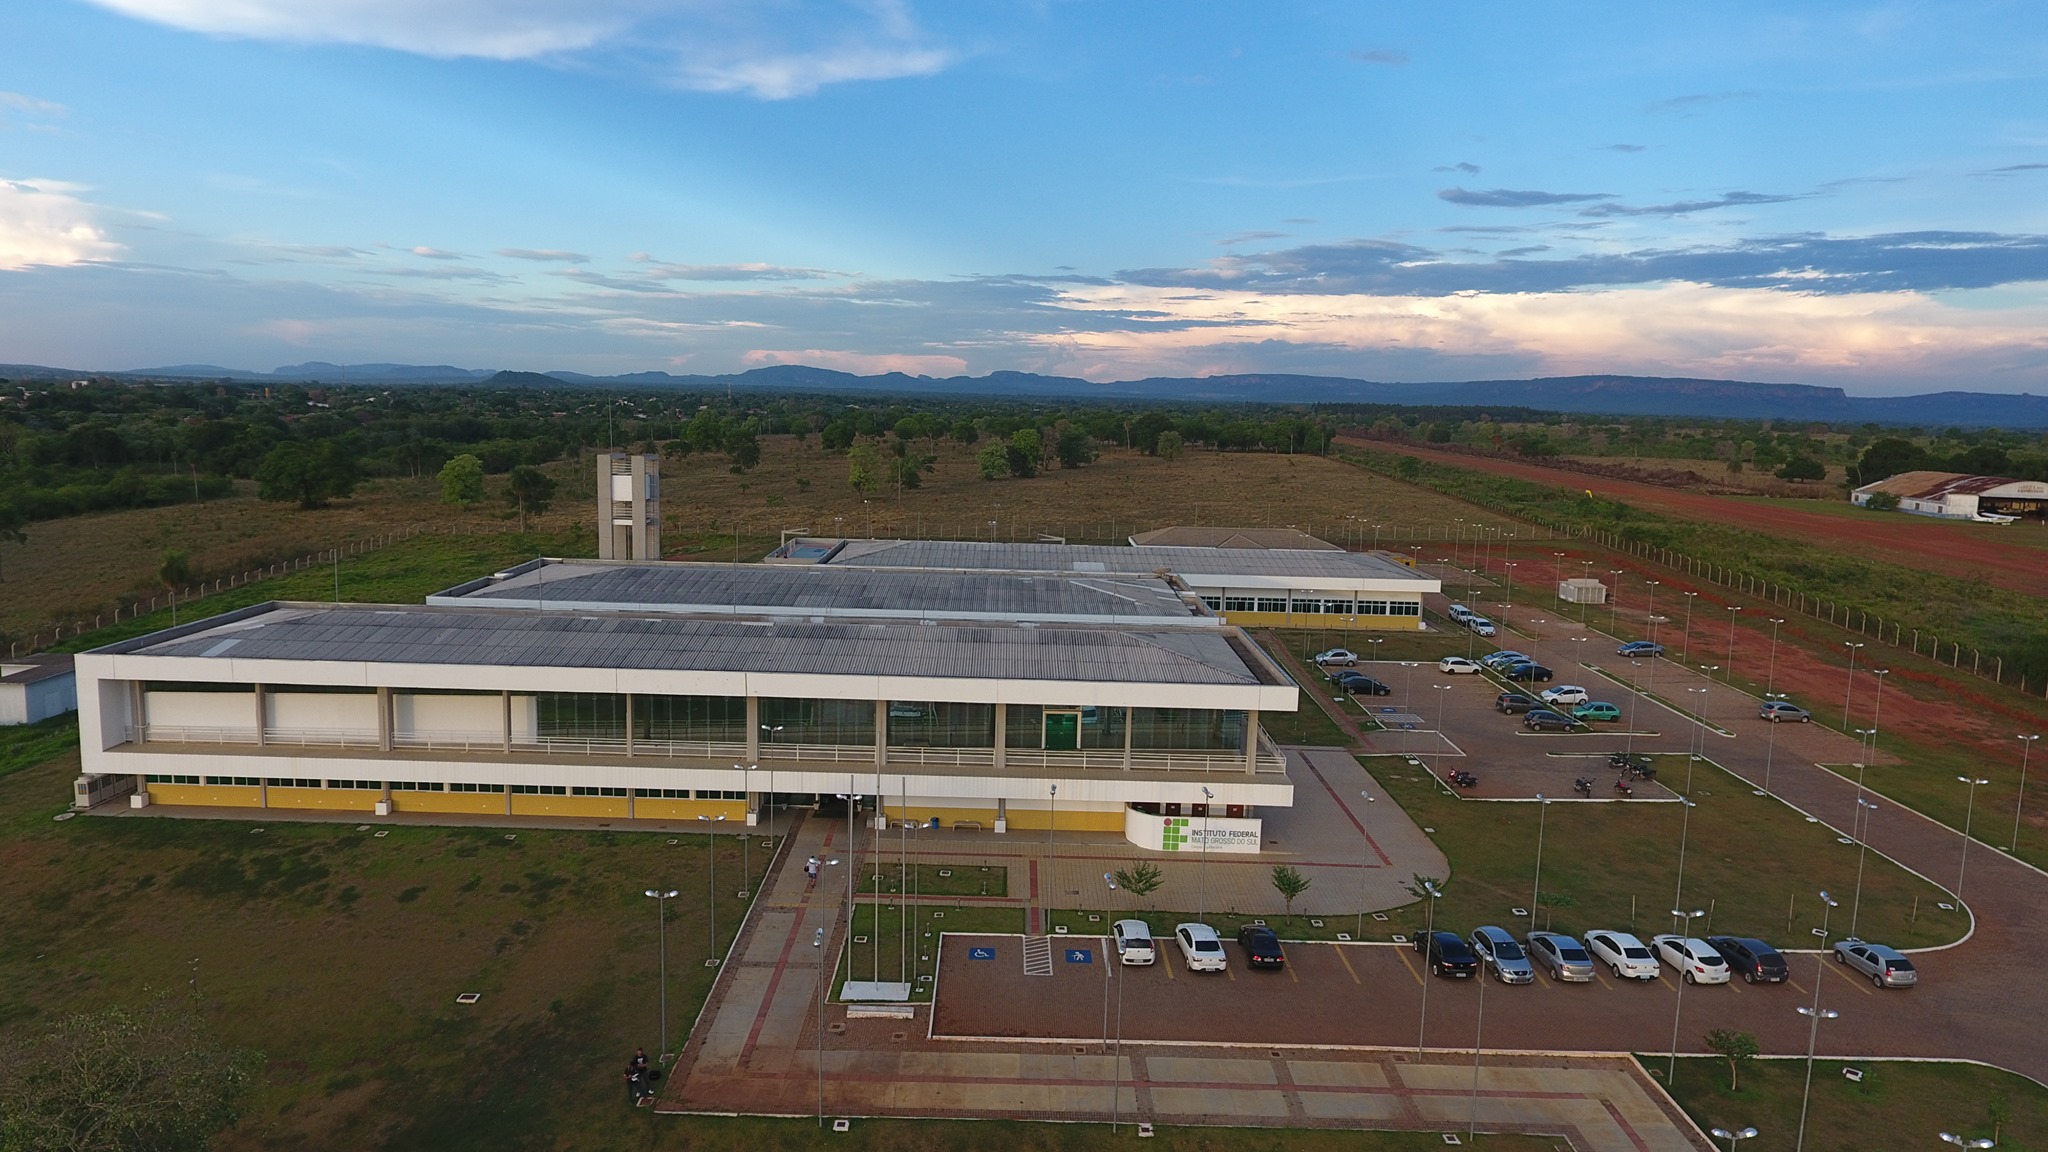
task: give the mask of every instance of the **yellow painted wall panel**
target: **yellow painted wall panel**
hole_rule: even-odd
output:
[[[693,820],[701,814],[714,822],[721,815],[725,816],[727,825],[745,826],[746,807],[743,801],[665,799],[656,798],[637,798],[633,801],[635,819]]]
[[[1109,811],[1077,811],[1062,808],[1055,814],[1046,809],[1008,809],[1007,826],[1011,831],[1031,829],[1045,830],[1052,827],[1055,817],[1057,831],[1114,831],[1122,834],[1125,824],[1124,809],[1120,807]]]
[[[503,815],[506,811],[504,793],[450,793],[393,791],[394,809],[399,812]]]
[[[932,818],[937,817],[942,828],[950,828],[957,822],[979,822],[985,830],[992,830],[997,816],[995,808],[941,807],[911,805],[907,810],[907,818],[921,824],[928,824]],[[890,820],[899,823],[906,818],[906,809],[897,805],[888,805],[885,810]]]
[[[512,809],[513,815],[526,815],[624,818],[627,814],[627,802],[626,798],[537,795],[514,794]]]
[[[277,808],[317,809],[372,812],[382,793],[375,790],[284,788],[274,787],[268,789],[269,807]]]
[[[209,786],[150,784],[147,789],[153,804],[260,808],[260,788],[248,786]]]

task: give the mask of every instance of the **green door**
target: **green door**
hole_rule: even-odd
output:
[[[1078,750],[1080,714],[1076,711],[1049,711],[1044,712],[1044,749],[1051,751],[1063,751]]]

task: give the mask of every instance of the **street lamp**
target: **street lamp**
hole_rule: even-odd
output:
[[[1372,804],[1376,802],[1375,797],[1368,791],[1361,791],[1360,795],[1365,802],[1361,824],[1367,852],[1370,853],[1373,847],[1370,835],[1370,814]],[[1363,936],[1362,926],[1364,913],[1363,908],[1368,899],[1365,891],[1369,874],[1370,862],[1368,856],[1368,863],[1360,872],[1361,880],[1360,909],[1354,936],[1354,940],[1362,940]]]
[[[735,764],[735,768],[743,772],[743,793],[746,797],[747,813],[747,826],[751,827],[758,822],[758,806],[754,803],[751,788],[751,772],[755,766]],[[741,898],[745,898],[751,893],[750,833],[742,832],[741,836],[743,851],[743,878]]]
[[[1828,920],[1832,911],[1839,904],[1823,889],[1818,896],[1824,907],[1822,927],[1818,931],[1820,946],[1816,953],[1816,970],[1813,1003],[1811,1007],[1799,1006],[1796,1011],[1811,1018],[1805,1082],[1802,1098],[1802,1107],[1795,1152],[1802,1151],[1811,1089],[1812,1073],[1818,1025],[1821,1019],[1835,1019],[1840,1014],[1832,1010],[1822,1011],[1819,1006],[1820,992],[1825,976],[1825,958],[1827,954]]]
[[[707,841],[710,859],[709,866],[709,894],[710,898],[709,919],[709,950],[707,956],[707,966],[715,965],[717,958],[716,946],[718,937],[716,930],[716,891],[715,872],[717,843],[715,828],[712,828]],[[722,814],[713,819],[700,813],[696,818],[698,821],[713,824],[726,821],[726,817]]]
[[[1845,700],[1842,726],[1846,730],[1849,726],[1850,702],[1853,693],[1853,680],[1858,650],[1865,645],[1861,642],[1844,642],[1845,646],[1849,651],[1849,660],[1847,680],[1845,688]]]
[[[2021,809],[2023,805],[2031,747],[2040,739],[2039,735],[2020,734],[2016,738],[2022,742],[2023,756],[2018,799],[2016,798],[2013,836],[2009,851],[2016,851],[2021,817]]]
[[[1728,1140],[1730,1152],[1735,1152],[1736,1141],[1756,1137],[1759,1130],[1752,1126],[1743,1128],[1739,1130],[1730,1130],[1717,1127],[1710,1130],[1711,1134],[1716,1140]]]
[[[1530,931],[1534,931],[1538,905],[1540,901],[1540,888],[1541,868],[1545,826],[1547,819],[1547,806],[1549,802],[1544,794],[1539,792],[1534,796],[1539,805],[1539,835],[1536,848],[1534,879],[1530,909]]]
[[[1733,664],[1733,658],[1737,634],[1736,623],[1742,607],[1738,605],[1730,605],[1727,609],[1730,615],[1730,624],[1726,681],[1732,684]]]
[[[1968,1138],[1942,1131],[1939,1136],[1943,1141],[1963,1148],[1981,1150],[1995,1147],[1995,1141],[1989,1138]]]
[[[1689,981],[1690,973],[1681,973],[1676,983],[1677,987],[1669,1060],[1666,1082],[1667,1090],[1675,1080],[1676,1047],[1679,1033],[1684,987]],[[1688,930],[1691,921],[1708,915],[1705,910],[1696,910],[1688,913],[1679,908],[1672,909],[1674,919],[1674,933],[1680,937],[1680,947],[1690,955],[1690,949],[1684,942],[1689,936]]]
[[[1443,746],[1445,741],[1442,730],[1447,696],[1439,695],[1439,708],[1438,727],[1435,733],[1436,762],[1434,768],[1441,779],[1441,761]],[[1442,684],[1436,684],[1431,687],[1442,693],[1450,691],[1452,685]]]
[[[1105,1015],[1108,1011],[1108,981],[1114,979],[1116,984],[1115,1035],[1112,1059],[1113,1088],[1112,1093],[1112,1133],[1116,1132],[1119,1116],[1122,1071],[1121,1064],[1121,1012],[1123,981],[1120,972],[1112,973],[1111,968],[1119,968],[1121,964],[1112,964],[1107,937],[1103,957],[1105,968]],[[1105,872],[1102,877],[1110,892],[1115,892],[1118,887],[1111,872]]]
[[[1974,810],[1974,791],[1977,786],[1989,784],[1988,779],[1971,776],[1957,776],[1957,780],[1969,786],[1968,800],[1959,869],[1956,897],[1960,901],[1962,897],[1963,880],[1967,862],[1967,850],[1970,839],[1970,831]]]
[[[1423,986],[1419,1018],[1417,1054],[1419,1059],[1424,1052],[1428,994],[1430,983],[1427,962],[1430,948],[1434,946],[1433,935],[1433,920],[1435,903],[1442,895],[1441,889],[1434,881],[1424,880],[1419,883],[1426,901],[1426,922],[1423,955],[1425,959],[1425,972],[1422,980]]]
[[[1681,594],[1686,597],[1686,611],[1682,644],[1681,659],[1689,661],[1690,619],[1699,594],[1692,591],[1686,591]]]
[[[823,1128],[824,1078],[824,1038],[826,1030],[825,1010],[826,990],[831,975],[825,971],[825,958],[822,952],[822,945],[825,934],[824,928],[820,927],[815,930],[812,944],[815,949],[820,949],[818,961],[818,980],[817,1057],[816,1061],[818,1077],[817,1086],[818,1128]]]
[[[1680,850],[1678,860],[1678,874],[1673,903],[1678,906],[1681,902],[1684,868],[1689,830],[1689,819],[1690,811],[1699,806],[1687,795],[1679,797],[1682,808],[1682,825]],[[1673,916],[1680,916],[1679,912],[1674,908]],[[1674,921],[1675,929],[1680,926]]]
[[[1775,661],[1780,626],[1787,621],[1783,618],[1770,618],[1772,626],[1772,641],[1767,672],[1767,683],[1766,687],[1767,695],[1774,687]]]
[[[1857,808],[1856,814],[1861,820],[1861,829],[1856,836],[1859,848],[1859,859],[1855,892],[1852,901],[1852,916],[1849,931],[1850,937],[1854,938],[1860,911],[1860,891],[1863,880],[1865,860],[1867,853],[1868,816],[1880,806],[1859,796],[1856,800]],[[1857,830],[1856,822],[1852,820],[1852,832]]]
[[[1504,598],[1508,604],[1512,605],[1512,592],[1513,570],[1519,562],[1509,561],[1504,561],[1504,566],[1506,570],[1506,585]]]
[[[679,896],[679,890],[650,889],[644,891],[643,896],[657,899],[658,940],[660,999],[660,1035],[662,1060],[668,1058],[667,1031],[669,1019],[666,1007],[666,957],[665,900]]]
[[[1202,921],[1206,906],[1206,861],[1209,836],[1209,814],[1215,797],[1208,787],[1202,786],[1201,791],[1205,799],[1203,816],[1204,822],[1202,842],[1202,850],[1200,867],[1197,921]]]
[[[1767,758],[1766,773],[1763,784],[1763,790],[1766,795],[1770,794],[1771,773],[1774,761],[1775,738],[1778,722],[1773,719],[1768,728]],[[1788,699],[1787,694],[1766,691],[1765,700],[1767,704],[1772,701],[1782,701]]]
[[[1561,587],[1563,583],[1562,570],[1562,561],[1566,554],[1564,551],[1552,552],[1556,560],[1556,583]]]
[[[1053,911],[1050,906],[1057,883],[1053,874],[1055,870],[1053,866],[1056,861],[1056,849],[1054,839],[1054,829],[1056,825],[1056,812],[1057,784],[1049,785],[1049,809],[1047,869],[1048,874],[1047,895],[1045,910],[1045,931],[1050,932],[1052,928],[1051,920]]]
[[[1869,731],[1869,750],[1865,762],[1874,759],[1879,728],[1878,721],[1881,715],[1882,697],[1883,688],[1890,669],[1886,668],[1876,668],[1871,671],[1877,682],[1876,695],[1874,699],[1873,717]]]

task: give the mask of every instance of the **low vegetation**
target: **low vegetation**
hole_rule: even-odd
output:
[[[1814,1062],[1804,1147],[1827,1152],[1878,1149],[1943,1148],[1943,1131],[1969,1140],[1988,1139],[2007,1150],[2048,1149],[2048,1089],[2026,1078],[1982,1065],[1946,1062],[1845,1061],[1824,1059]],[[1671,1093],[1702,1130],[1756,1128],[1757,1136],[1741,1141],[1741,1152],[1790,1152],[1797,1145],[1807,1072],[1804,1059],[1758,1059],[1744,1062],[1738,1087],[1731,1088],[1723,1057],[1680,1057]],[[1661,1076],[1665,1060],[1661,1055],[1651,1064]],[[1860,1080],[1845,1077],[1845,1070],[1860,1072]]]

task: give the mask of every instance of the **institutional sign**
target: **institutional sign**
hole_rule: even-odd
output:
[[[1264,822],[1257,818],[1237,818],[1151,815],[1134,809],[1126,809],[1126,838],[1139,846],[1167,852],[1220,852],[1255,853],[1260,850]]]

